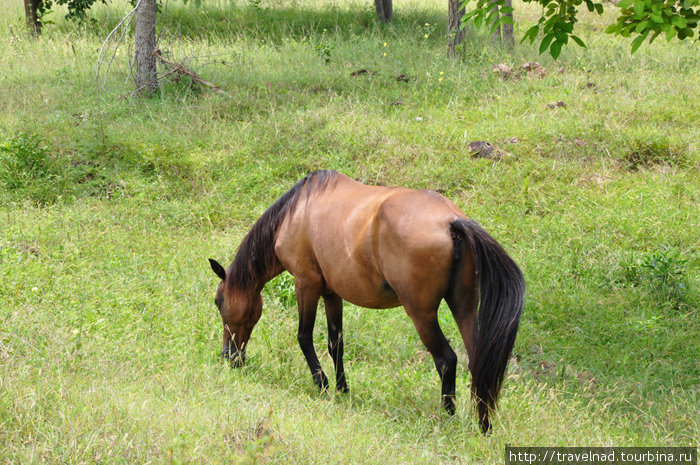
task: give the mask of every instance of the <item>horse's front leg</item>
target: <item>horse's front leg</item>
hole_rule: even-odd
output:
[[[343,303],[341,298],[334,294],[324,295],[324,302],[326,313],[328,328],[328,351],[334,363],[336,372],[336,390],[342,392],[348,392],[348,388],[343,365],[344,341],[342,318]]]
[[[296,278],[295,283],[299,314],[298,342],[307,362],[315,383],[322,390],[327,390],[329,385],[328,380],[322,369],[313,344],[313,332],[317,310],[318,302],[321,292],[321,283],[311,282]]]

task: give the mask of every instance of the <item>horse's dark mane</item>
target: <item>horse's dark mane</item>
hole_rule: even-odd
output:
[[[319,170],[311,173],[298,182],[269,207],[255,223],[243,240],[239,248],[234,261],[227,272],[227,285],[239,291],[248,292],[263,284],[262,281],[270,269],[275,263],[276,258],[274,246],[278,230],[284,220],[295,208],[303,192],[306,191],[307,195],[323,191],[336,183],[339,173],[328,170]]]

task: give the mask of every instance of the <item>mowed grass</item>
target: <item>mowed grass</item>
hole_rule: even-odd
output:
[[[627,446],[698,445],[699,366],[698,141],[700,56],[694,43],[655,43],[630,56],[628,43],[600,32],[613,18],[584,15],[578,26],[589,48],[569,47],[556,63],[523,44],[511,51],[492,45],[485,34],[469,29],[459,60],[445,58],[446,4],[414,1],[396,3],[394,25],[377,25],[370,2],[207,2],[200,8],[171,1],[160,20],[160,48],[230,94],[231,98],[198,87],[185,78],[164,82],[160,94],[146,101],[130,98],[128,34],[100,88],[95,77],[98,53],[105,37],[129,8],[121,3],[94,8],[96,22],[80,26],[64,20],[59,9],[39,40],[25,35],[19,2],[0,1],[0,463],[502,463],[505,445]],[[376,311],[345,306],[347,395],[317,393],[296,340],[296,315],[291,277],[281,276],[264,291],[265,311],[251,338],[246,368],[231,370],[218,357],[222,326],[212,299],[217,281],[206,258],[230,262],[242,237],[264,209],[309,170],[334,168],[366,183],[440,190],[491,232],[522,267],[528,284],[527,302],[492,435],[481,437],[470,407],[466,354],[448,310],[441,310],[440,321],[459,357],[457,416],[450,418],[440,410],[438,376],[408,317],[401,309]],[[515,68],[537,59],[547,74],[503,80],[490,69],[500,62]],[[500,160],[471,158],[466,145],[475,140],[488,140],[505,153]],[[333,379],[321,308],[314,339],[325,370]],[[521,34],[538,12],[517,3]],[[545,105],[559,100],[567,106],[550,109]]]

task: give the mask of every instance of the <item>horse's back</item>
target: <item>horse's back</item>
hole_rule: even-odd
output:
[[[281,230],[275,249],[284,267],[298,278],[309,279],[320,276],[326,289],[355,304],[371,308],[383,308],[415,303],[422,304],[442,298],[446,292],[453,253],[453,246],[448,225],[453,219],[465,216],[451,202],[435,192],[363,185],[339,174],[338,182],[330,189],[302,201]]]

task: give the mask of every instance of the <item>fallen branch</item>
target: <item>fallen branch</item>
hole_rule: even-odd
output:
[[[158,59],[173,72],[178,72],[189,77],[194,81],[214,91],[227,96],[230,98],[234,98],[233,96],[212,83],[205,80],[195,73],[187,68],[182,64],[170,61],[166,59],[161,55],[160,50],[156,49],[151,54]]]

